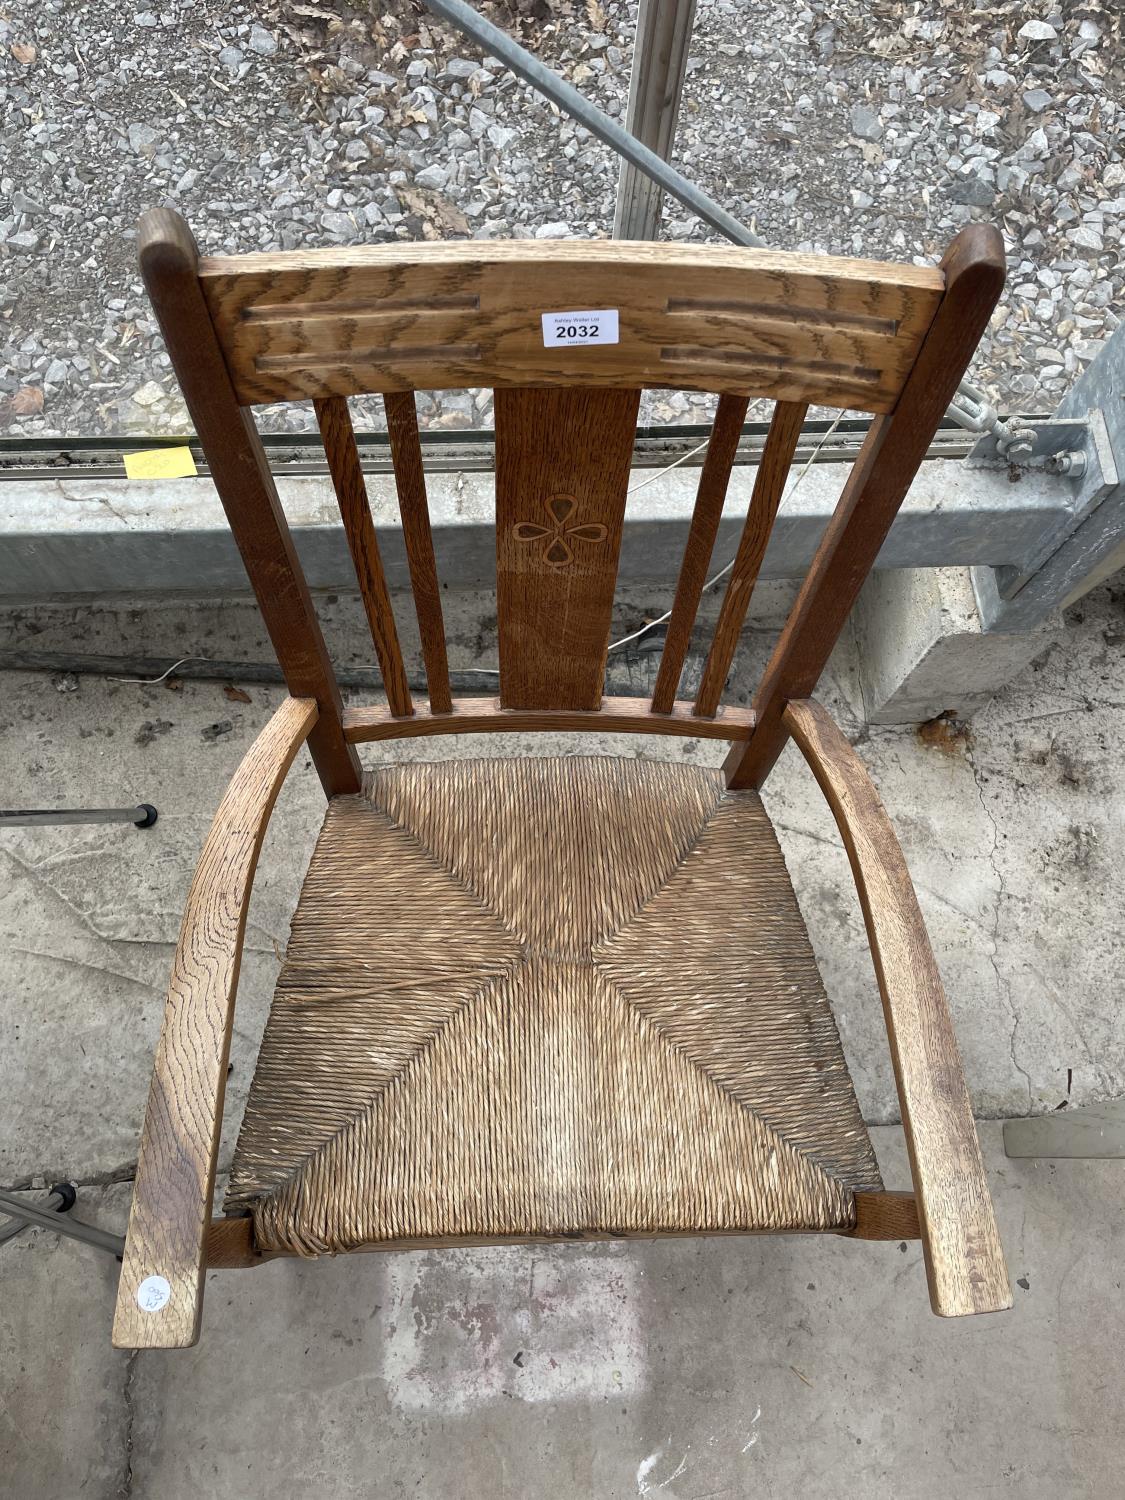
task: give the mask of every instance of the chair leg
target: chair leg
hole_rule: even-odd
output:
[[[33,1224],[77,1240],[109,1253],[120,1259],[124,1252],[124,1238],[70,1218],[68,1212],[69,1206],[52,1208],[31,1203],[7,1193],[0,1192],[0,1212],[20,1222],[16,1227],[7,1226],[0,1233],[0,1238],[6,1240],[21,1232],[26,1225]],[[59,1195],[64,1199],[74,1191],[70,1184],[60,1184],[51,1190],[51,1197]]]

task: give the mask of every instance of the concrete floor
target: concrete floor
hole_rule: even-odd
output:
[[[997,1124],[981,1128],[1016,1291],[1012,1313],[963,1322],[931,1317],[918,1248],[814,1239],[679,1242],[372,1257],[211,1275],[200,1347],[181,1355],[117,1355],[108,1346],[115,1268],[109,1258],[37,1231],[0,1250],[0,1493],[44,1497],[288,1495],[666,1497],[856,1495],[868,1500],[1003,1494],[1066,1500],[1122,1494],[1122,1164],[1005,1161]],[[247,703],[209,682],[167,688],[7,673],[0,677],[0,744],[7,806],[153,801],[162,811],[156,828],[7,830],[0,856],[0,1183],[23,1188],[66,1176],[81,1183],[83,1216],[121,1229],[170,957],[193,864],[222,788],[281,690],[246,684]],[[1082,601],[1058,644],[975,719],[967,737],[858,726],[853,653],[838,650],[820,693],[858,743],[900,832],[951,998],[976,1108],[985,1121],[1122,1095],[1120,876],[1125,818],[1120,725],[1125,699],[1125,593],[1111,585]],[[798,755],[787,750],[767,791],[890,1187],[907,1185],[886,1044],[860,917],[834,825]],[[292,909],[323,802],[303,758],[282,793],[258,871],[240,993],[222,1160],[228,1160]],[[244,604],[209,607],[35,607],[0,620],[0,642],[49,649],[179,651],[265,661],[259,630]],[[554,744],[461,743],[458,754],[634,752],[632,745],[591,735]],[[454,667],[490,659],[486,625],[474,600],[455,607]],[[339,655],[362,654],[348,600],[326,607]],[[750,632],[735,688],[748,691],[768,640]],[[717,759],[716,745],[647,742],[643,752]],[[396,753],[420,757],[454,753],[450,742],[405,742]]]

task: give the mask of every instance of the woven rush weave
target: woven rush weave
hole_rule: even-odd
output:
[[[368,777],[362,795],[332,799],[308,870],[264,1036],[232,1169],[226,1212],[250,1212],[259,1248],[315,1255],[397,1240],[482,1241],[529,1237],[848,1228],[854,1221],[854,1191],[882,1187],[827,999],[773,828],[756,792],[726,792],[718,773],[689,765],[621,759],[568,757],[426,763],[381,769]]]

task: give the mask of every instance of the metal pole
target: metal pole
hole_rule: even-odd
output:
[[[462,0],[423,0],[428,9],[446,19],[477,42],[488,53],[498,58],[515,74],[554,103],[676,199],[732,242],[743,246],[760,247],[765,243],[702,191],[679,174],[662,159],[504,33]]]
[[[76,1195],[73,1186],[68,1183],[61,1183],[53,1186],[49,1191],[47,1197],[39,1206],[56,1214],[66,1214],[74,1204]],[[0,1228],[0,1246],[24,1232],[27,1227],[27,1221],[12,1219],[9,1223]]]
[[[693,26],[696,0],[640,0],[626,121],[627,131],[666,162],[671,158]],[[615,239],[652,240],[658,239],[663,194],[659,188],[630,162],[621,163],[613,231]]]
[[[35,1204],[28,1203],[7,1193],[0,1192],[0,1213],[8,1215],[78,1240],[119,1257],[123,1254],[125,1243],[124,1238],[69,1218]]]
[[[29,826],[128,823],[140,828],[151,827],[157,819],[157,811],[150,803],[127,808],[59,810],[0,810],[0,828]]]
[[[654,182],[735,244],[764,249],[764,242],[679,173],[489,21],[478,15],[464,0],[422,0],[429,10],[449,21],[536,90],[555,103]],[[953,402],[947,415],[973,431],[991,431],[1014,452],[1021,444],[1026,445],[1027,433],[1012,431],[988,407],[977,419],[967,412],[966,405]],[[959,388],[970,408],[977,402],[976,389],[966,383]]]

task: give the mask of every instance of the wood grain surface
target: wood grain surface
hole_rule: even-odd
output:
[[[346,398],[334,397],[315,400],[313,404],[363,602],[391,713],[406,717],[414,712],[393,612]]]
[[[179,383],[290,692],[296,697],[314,697],[320,714],[309,740],[310,752],[328,796],[358,790],[361,774],[356,754],[343,740],[340,721],[342,701],[309,592],[254,421],[237,403],[226,364],[201,291],[196,245],[183,219],[172,210],[160,208],[145,213],[137,229],[141,271]]]
[[[879,1241],[917,1240],[920,1234],[913,1192],[857,1192],[854,1196],[857,1223],[850,1229],[828,1231],[839,1237]],[[207,1237],[206,1264],[208,1270],[253,1269],[277,1260],[292,1258],[294,1252],[283,1249],[258,1250],[254,1240],[252,1220],[247,1217],[213,1218]],[[349,1253],[397,1253],[423,1250],[492,1248],[496,1246],[574,1244],[573,1235],[516,1235],[483,1237],[462,1235],[455,1237],[402,1238],[363,1244]],[[619,1243],[624,1240],[645,1242],[680,1238],[746,1238],[772,1233],[758,1230],[701,1230],[683,1231],[663,1229],[658,1234],[589,1232],[583,1236],[583,1243]],[[791,1230],[787,1233],[819,1233],[824,1231]]]
[[[667,714],[654,712],[644,698],[605,697],[597,710],[504,708],[499,699],[464,697],[453,699],[450,713],[432,714],[420,708],[411,719],[395,718],[384,706],[346,708],[344,712],[344,733],[350,744],[398,738],[467,733],[575,732],[665,734],[732,741],[747,740],[754,726],[753,711],[737,707],[724,707],[711,719],[695,718],[690,702],[676,701]]]
[[[432,713],[448,712],[451,705],[449,674],[439,582],[433,545],[414,392],[387,393],[384,401],[405,545]]]
[[[835,816],[855,877],[884,1011],[913,1178],[932,1306],[938,1315],[951,1316],[1001,1310],[1011,1305],[1010,1289],[960,1057],[946,998],[907,866],[892,825],[858,755],[820,705],[810,700],[787,704],[784,725],[800,747]]]
[[[176,1348],[190,1346],[197,1339],[202,1302],[204,1257],[210,1219],[234,1006],[251,886],[268,820],[286,772],[317,721],[316,701],[285,699],[247,753],[226,792],[205,843],[190,890],[176,950],[142,1135],[113,1328],[113,1345],[122,1348]],[[147,1277],[165,1279],[170,1292],[165,1306],[146,1312],[138,1305],[138,1292]]]
[[[252,746],[225,794],[195,872],[175,957],[144,1126],[114,1325],[114,1343],[123,1348],[184,1348],[198,1336],[205,1266],[260,1265],[248,1219],[210,1219],[233,1011],[250,888],[269,815],[286,772],[306,739],[329,796],[360,790],[357,741],[484,731],[631,731],[735,740],[726,768],[730,787],[759,786],[790,734],[808,759],[837,819],[859,891],[886,1019],[914,1180],[914,1193],[856,1192],[854,1238],[922,1238],[934,1311],[949,1316],[1009,1307],[1010,1291],[948,1007],[901,848],[859,759],[811,693],[992,311],[1003,283],[1004,251],[997,231],[977,224],[959,234],[938,270],[719,247],[600,242],[398,245],[199,260],[190,232],[176,213],[157,209],[139,227],[140,264],[179,380],[291,693]],[[601,696],[640,387],[705,389],[721,395],[653,702]],[[452,699],[413,390],[495,386],[499,699]],[[387,689],[389,704],[345,711],[261,443],[245,405],[313,396]],[[750,710],[718,707],[808,402],[875,412],[876,417]],[[383,391],[429,690],[429,709],[413,710],[346,403],[349,393]],[[779,401],[695,707],[675,698],[749,396]],[[616,309],[618,342],[571,348],[544,346],[542,313]]]
[[[787,480],[807,409],[803,404],[777,403],[756,475],[752,498],[702,674],[695,703],[696,714],[714,715],[723,692]]]
[[[601,700],[627,488],[635,440],[639,390],[545,389],[495,392],[497,598],[501,703],[507,708],[597,710]]]
[[[358,392],[498,386],[663,386],[881,411],[892,409],[942,291],[942,276],[934,269],[727,247],[611,242],[451,242],[264,254],[206,260],[201,267],[202,285],[241,401],[247,404]],[[540,316],[557,311],[618,309],[620,332],[617,344],[545,348]]]
[[[922,1237],[915,1194],[911,1191],[893,1191],[871,1192],[859,1191],[854,1196],[856,1220],[852,1230],[840,1232],[855,1239],[905,1241],[916,1240]]]
[[[654,710],[667,713],[675,700],[714,546],[748,403],[744,397],[720,396],[698,484],[696,500],[673,601],[652,702]]]
[[[212,1218],[207,1231],[205,1249],[205,1266],[207,1270],[252,1268],[265,1264],[268,1258],[257,1251],[252,1235],[252,1222],[248,1217],[232,1217]]]
[[[877,417],[869,431],[764,674],[756,698],[758,730],[749,744],[731,753],[726,765],[729,786],[760,788],[786,741],[783,716],[786,701],[811,694],[981,337],[1004,286],[1005,258],[1002,237],[991,225],[972,225],[960,232],[941,261],[947,288],[893,415]]]

